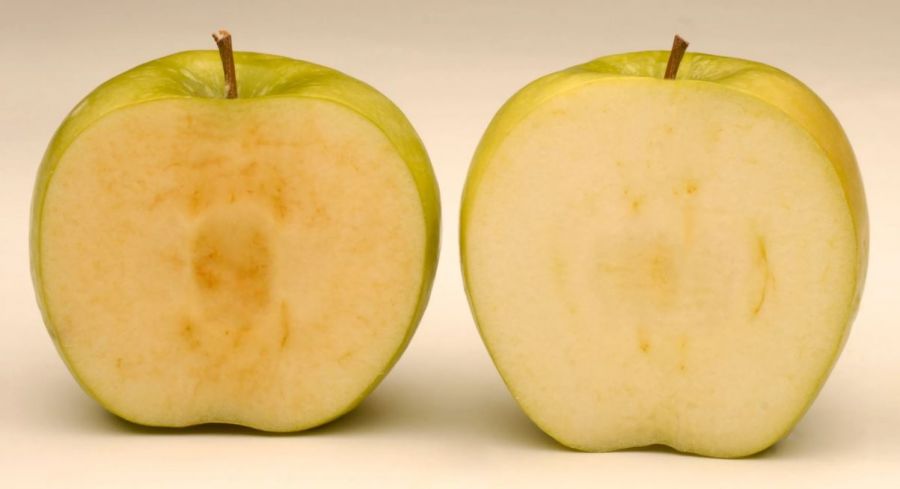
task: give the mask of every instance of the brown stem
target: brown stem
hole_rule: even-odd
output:
[[[236,76],[232,46],[232,41],[231,34],[222,28],[211,35],[217,44],[223,67],[225,83],[226,98],[233,99],[238,97]]]
[[[675,79],[681,62],[689,43],[676,34],[674,38],[664,77],[666,79]]]

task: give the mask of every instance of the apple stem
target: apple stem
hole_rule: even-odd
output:
[[[233,99],[238,97],[236,76],[231,35],[227,30],[221,29],[211,35],[217,44],[223,67],[225,82],[225,86],[226,98]]]
[[[675,79],[681,62],[689,43],[676,34],[674,37],[672,48],[669,56],[664,78],[667,79]]]

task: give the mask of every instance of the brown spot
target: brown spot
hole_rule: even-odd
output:
[[[667,253],[655,253],[650,260],[649,272],[651,280],[653,283],[661,285],[666,285],[671,282],[673,271],[673,266],[671,258]]]
[[[642,197],[640,198],[635,198],[631,200],[631,208],[632,212],[637,213],[639,212],[643,204],[643,199]]]
[[[218,259],[218,253],[214,250],[208,250],[202,257],[194,256],[194,270],[195,278],[202,288],[210,290],[216,289],[220,283],[217,275],[208,264],[213,263]]]
[[[692,195],[696,193],[698,190],[698,184],[694,181],[688,181],[685,186],[685,191],[688,195]]]
[[[188,205],[190,212],[194,215],[198,214],[204,206],[204,199],[203,194],[200,188],[195,188],[190,194],[188,198]]]
[[[262,146],[282,146],[286,144],[285,140],[272,137],[270,132],[265,130],[261,124],[256,124],[252,125],[249,125],[241,141],[241,145],[244,150],[248,150]]]
[[[774,277],[772,274],[769,264],[766,244],[764,239],[761,235],[758,239],[758,259],[763,272],[763,281],[759,297],[752,311],[752,315],[755,317],[759,315],[767,299],[770,286],[774,286]]]
[[[289,307],[286,301],[281,301],[281,319],[282,335],[280,343],[280,347],[283,351],[288,341],[290,336],[291,327],[291,323]]]
[[[678,365],[678,369],[680,373],[684,373],[686,370],[686,362],[688,341],[686,336],[683,335],[679,337],[678,344],[678,350],[680,358]]]
[[[355,351],[351,350],[347,350],[349,351],[344,352],[341,356],[337,358],[337,362],[342,365],[346,364],[353,356]]]
[[[121,370],[123,366],[123,360],[121,357],[117,357],[119,358],[116,358],[115,365],[118,370]]]
[[[195,328],[195,324],[188,318],[183,318],[180,324],[181,327],[180,332],[181,337],[187,344],[191,350],[199,348],[200,344]]]
[[[313,204],[311,209],[307,214],[306,224],[312,227],[325,226],[331,219],[330,215],[327,209],[323,204],[317,202]]]
[[[151,210],[155,209],[155,208],[165,200],[167,196],[167,192],[162,192],[164,193],[159,193],[153,196],[147,207]]]
[[[279,220],[283,220],[287,217],[288,209],[284,193],[284,180],[279,180],[275,185],[273,192],[271,194],[271,204],[276,216]]]
[[[643,327],[638,329],[638,347],[640,351],[646,354],[650,351],[651,347],[651,343],[646,331]]]

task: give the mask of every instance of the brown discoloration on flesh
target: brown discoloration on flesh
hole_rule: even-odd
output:
[[[160,204],[166,201],[171,192],[161,192],[163,193],[158,193],[153,196],[150,201],[147,205],[148,209],[152,210],[157,208]]]
[[[281,180],[276,186],[271,196],[271,205],[276,217],[279,221],[283,221],[288,217],[289,209],[285,199],[284,184]]]
[[[752,311],[752,316],[755,317],[759,316],[768,298],[770,292],[770,288],[774,287],[775,280],[770,267],[767,248],[765,240],[762,236],[759,236],[757,241],[758,265],[761,268],[763,277],[761,289],[758,299]]]
[[[285,179],[275,171],[270,169],[265,175],[250,173],[250,176],[239,175],[225,176],[211,176],[204,181],[199,181],[186,187],[182,198],[188,215],[196,218],[213,209],[222,207],[241,202],[251,202],[258,203],[260,209],[268,209],[271,217],[280,222],[285,221],[289,216],[291,207]],[[170,195],[178,192],[169,192]]]
[[[290,337],[291,327],[291,319],[289,307],[286,301],[282,301],[280,311],[281,312],[280,319],[281,328],[282,330],[280,344],[280,348],[284,350]]]
[[[194,240],[191,260],[194,279],[200,293],[210,307],[223,307],[234,316],[246,317],[251,313],[261,309],[269,302],[272,260],[269,240],[265,230],[245,216],[223,214],[200,225]]]
[[[640,326],[637,331],[638,348],[642,353],[646,354],[650,352],[651,348],[651,344],[649,336],[645,328]]]
[[[678,364],[678,369],[681,374],[685,373],[687,369],[687,360],[688,340],[686,336],[683,335],[679,337],[678,344],[678,355],[679,359]]]
[[[632,198],[630,208],[633,213],[639,213],[643,204],[643,200],[642,196],[637,198]]]
[[[648,353],[650,350],[650,345],[649,341],[645,338],[643,338],[639,340],[639,349],[644,353]]]
[[[627,187],[622,192],[629,210],[633,214],[639,214],[644,204],[646,199],[644,195]]]
[[[354,356],[355,352],[352,350],[348,350],[341,355],[337,359],[338,364],[343,365],[341,366],[346,366],[348,362],[350,362]]]
[[[195,216],[201,212],[206,206],[202,188],[198,187],[193,189],[190,193],[188,197],[188,208],[191,215]]]
[[[675,273],[672,253],[670,249],[660,246],[652,253],[648,261],[648,273],[651,283],[656,286],[663,288],[669,288],[670,284],[674,281],[674,273]]]
[[[696,194],[699,188],[699,186],[697,182],[693,180],[690,180],[685,183],[685,193],[689,196]]]
[[[198,335],[197,326],[194,321],[186,317],[181,320],[179,327],[179,334],[189,349],[194,350],[198,349],[201,345]]]
[[[118,192],[126,197],[121,220],[141,224],[134,233],[139,239],[125,243],[140,253],[115,270],[137,270],[148,291],[122,292],[123,307],[154,312],[125,329],[119,324],[121,316],[102,295],[103,314],[111,318],[98,329],[126,347],[124,358],[97,358],[112,380],[127,380],[126,387],[139,395],[150,393],[166,413],[186,413],[185,419],[252,423],[260,405],[276,404],[279,391],[287,393],[282,402],[305,408],[315,394],[316,382],[332,387],[330,366],[340,358],[339,373],[351,379],[381,360],[387,364],[392,346],[387,335],[374,338],[385,353],[362,350],[348,351],[347,336],[360,334],[353,327],[355,309],[378,310],[378,303],[391,306],[384,314],[399,318],[378,334],[392,334],[418,302],[419,268],[405,268],[407,261],[420,268],[429,237],[422,228],[419,195],[406,167],[388,140],[389,155],[370,150],[367,135],[358,136],[346,125],[328,121],[328,139],[347,139],[347,154],[335,159],[334,154],[306,141],[303,132],[259,131],[260,138],[272,132],[273,146],[241,153],[238,141],[242,133],[237,116],[226,122],[235,124],[233,134],[209,129],[210,114],[198,107],[180,124],[175,118],[184,110],[173,106],[160,115],[159,129],[126,146],[117,166],[139,168]],[[356,261],[379,265],[365,270],[363,283],[384,283],[384,293],[361,286],[348,287],[342,277],[360,273]],[[377,260],[364,260],[343,248],[369,241],[393,244],[364,250]],[[97,252],[79,268],[114,269]],[[100,223],[99,228],[112,231],[104,243],[118,244],[117,228]],[[323,373],[300,386],[293,380],[308,371]],[[303,307],[306,289],[312,290],[316,308]],[[132,148],[142,156],[134,166],[128,157]],[[194,125],[210,133],[203,136],[185,127]],[[322,309],[341,312],[320,314],[318,304],[333,305]],[[91,195],[104,195],[100,181]],[[290,138],[301,141],[300,145],[280,144]],[[379,206],[386,195],[392,198],[389,206]],[[141,332],[141,341],[132,341],[135,330]],[[272,109],[273,114],[301,112]],[[301,299],[281,302],[285,295]],[[102,204],[118,203],[104,197]],[[227,120],[236,114],[222,113]]]
[[[682,209],[682,223],[684,242],[689,245],[693,242],[696,224],[696,207],[695,200],[700,189],[699,182],[693,179],[690,179],[682,183],[672,186],[671,195],[679,201]]]
[[[254,151],[261,147],[282,146],[290,143],[282,139],[274,136],[264,129],[263,124],[245,124],[246,127],[240,137],[240,146],[243,152]]]
[[[186,215],[193,219],[201,219],[208,213],[236,203],[257,205],[263,212],[268,211],[270,217],[279,223],[287,220],[296,203],[292,201],[292,190],[288,186],[288,180],[278,166],[258,158],[264,158],[266,153],[251,145],[237,153],[208,153],[194,154],[190,151],[176,152],[170,161],[161,166],[160,171],[165,176],[159,178],[171,182],[170,186],[155,193],[147,202],[148,208],[153,209],[161,205],[170,203],[183,209]],[[195,133],[193,128],[185,128],[185,139]]]

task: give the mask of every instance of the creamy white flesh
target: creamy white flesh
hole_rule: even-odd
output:
[[[41,252],[43,287],[55,334],[72,369],[104,405],[121,416],[144,424],[177,426],[208,422],[238,423],[268,430],[295,430],[319,424],[348,410],[385,371],[408,335],[423,279],[425,232],[422,205],[409,169],[380,130],[356,113],[330,102],[286,98],[248,103],[185,99],[147,103],[112,113],[91,126],[68,148],[50,182],[43,212]]]
[[[766,447],[785,433],[810,402],[836,356],[847,323],[856,280],[854,228],[843,191],[830,162],[807,133],[774,108],[758,100],[709,83],[630,79],[603,81],[573,89],[542,104],[515,126],[493,153],[472,193],[463,247],[471,300],[484,338],[501,373],[521,406],[545,431],[567,445],[586,450],[607,450],[664,443],[680,450],[724,456],[746,455]]]

